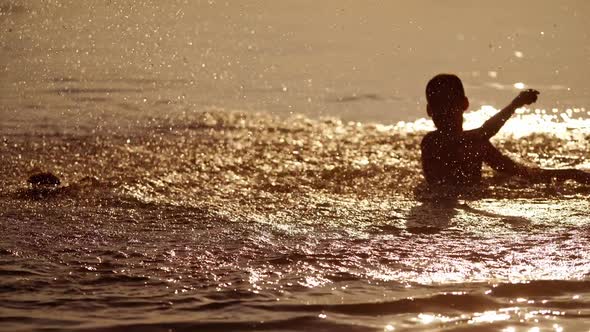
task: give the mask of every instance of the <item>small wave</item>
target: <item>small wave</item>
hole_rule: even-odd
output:
[[[485,296],[466,294],[455,295],[453,294],[440,294],[429,297],[400,299],[393,301],[344,304],[311,304],[307,305],[291,304],[278,304],[270,306],[262,305],[250,305],[253,307],[275,312],[289,311],[306,312],[322,312],[337,313],[349,315],[377,315],[411,313],[432,312],[478,311],[493,310],[503,306],[503,304]]]
[[[44,92],[51,93],[61,95],[69,95],[90,94],[103,94],[122,93],[141,92],[145,91],[144,89],[128,88],[59,88],[55,89],[49,89]]]
[[[36,271],[21,269],[10,269],[0,268],[0,276],[7,277],[18,277],[37,276],[41,276],[45,274],[37,272]]]
[[[98,277],[99,278],[83,281],[80,284],[89,285],[117,284],[122,283],[138,283],[143,284],[152,281],[149,277],[141,276],[136,276],[120,274],[103,274]]]
[[[533,297],[558,296],[566,294],[590,293],[590,281],[584,280],[533,280],[529,281],[516,283],[506,283],[500,284],[492,289],[491,295],[497,297],[524,297],[522,298]]]
[[[360,101],[367,100],[374,101],[378,101],[383,99],[382,97],[376,94],[372,93],[365,93],[363,94],[354,94],[347,96],[338,97],[330,100],[328,101],[343,103]]]
[[[208,303],[197,306],[199,307],[189,309],[190,311],[195,310],[201,311],[218,310],[225,310],[235,306],[240,306],[242,305],[246,302],[242,300],[235,300],[231,301],[221,301]]]
[[[352,331],[350,332],[373,330],[371,326],[365,326],[359,323],[353,325],[341,323],[327,319],[323,319],[317,315],[306,315],[285,319],[265,319],[237,321],[229,319],[222,321],[214,321],[205,319],[199,322],[171,322],[149,323],[105,325],[100,325],[87,328],[80,328],[75,330],[80,331],[98,331],[107,332],[130,331],[160,331],[164,330],[181,331],[288,331],[300,331],[304,330],[323,331]]]
[[[64,329],[73,330],[82,324],[84,320],[76,320],[41,317],[31,317],[31,315],[12,315],[3,313],[2,317],[0,317],[0,323],[3,329],[13,331],[26,331],[44,329],[51,329],[51,327],[58,327],[54,329],[63,331]]]

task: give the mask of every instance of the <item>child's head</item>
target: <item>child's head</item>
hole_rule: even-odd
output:
[[[462,130],[463,116],[463,112],[468,108],[469,104],[468,100],[465,94],[461,80],[456,75],[448,74],[439,74],[429,81],[426,88],[427,110],[429,116],[432,117],[434,123],[437,128],[443,130]]]

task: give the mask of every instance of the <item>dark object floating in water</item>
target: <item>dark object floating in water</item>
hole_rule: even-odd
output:
[[[59,178],[53,174],[49,172],[46,172],[42,173],[37,173],[32,175],[28,178],[28,182],[34,187],[53,187],[57,186],[61,183]]]
[[[59,178],[53,174],[49,172],[44,172],[31,175],[28,179],[28,184],[30,182],[31,188],[26,191],[25,196],[27,198],[37,200],[44,199],[55,196],[61,191],[62,187],[58,186],[62,183]]]

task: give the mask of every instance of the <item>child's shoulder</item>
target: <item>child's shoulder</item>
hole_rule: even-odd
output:
[[[478,140],[473,138],[477,136],[469,132],[462,132],[454,134],[444,133],[438,130],[436,130],[427,133],[422,139],[421,144],[422,149],[439,149],[445,147],[468,144],[473,143]]]
[[[441,135],[440,131],[436,130],[435,131],[431,131],[425,134],[423,138],[422,139],[422,143],[440,139],[442,135]]]
[[[426,134],[422,139],[421,143],[421,147],[423,150],[428,148],[437,143],[440,139],[439,137],[440,135],[438,131],[431,131]]]

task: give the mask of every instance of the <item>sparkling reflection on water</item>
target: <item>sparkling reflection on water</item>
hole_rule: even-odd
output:
[[[569,182],[532,184],[486,172],[486,185],[454,194],[451,187],[435,193],[422,183],[418,146],[422,133],[432,125],[426,120],[388,125],[299,118],[284,119],[233,112],[208,112],[190,114],[181,119],[161,119],[126,132],[106,130],[97,134],[19,133],[2,136],[1,151],[0,272],[2,328],[13,330],[38,328],[124,330],[372,330],[389,331],[462,330],[493,331],[577,330],[588,325],[590,284],[588,187]],[[555,112],[522,110],[493,142],[520,161],[551,167],[588,168],[590,126],[582,108]],[[33,170],[49,170],[62,177],[62,188],[38,194],[26,188],[25,179]],[[466,126],[477,126],[494,111],[490,106],[466,115]]]

